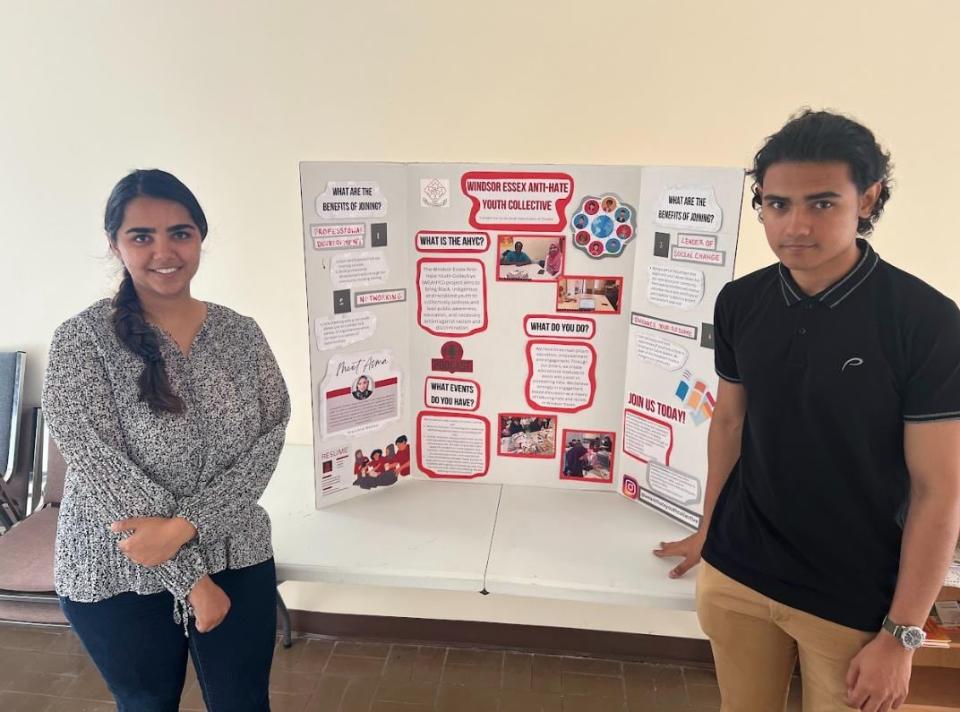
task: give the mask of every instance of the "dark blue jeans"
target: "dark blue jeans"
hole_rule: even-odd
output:
[[[167,592],[149,595],[124,593],[96,603],[78,603],[65,598],[60,598],[63,611],[99,670],[116,700],[119,712],[177,712],[185,678],[187,653],[189,648],[208,712],[269,712],[268,685],[276,633],[276,575],[274,561],[270,559],[261,564],[211,575],[212,580],[222,588],[231,601],[231,607],[223,622],[211,632],[198,633],[191,618],[188,637],[184,636],[184,627],[173,620],[174,598]]]

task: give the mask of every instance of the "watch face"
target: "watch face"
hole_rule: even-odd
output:
[[[902,642],[904,646],[910,649],[914,649],[920,647],[924,641],[925,637],[925,634],[922,629],[914,626],[905,628],[902,634]]]

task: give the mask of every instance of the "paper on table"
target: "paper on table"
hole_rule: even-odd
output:
[[[945,586],[956,587],[960,588],[960,564],[952,564],[949,568],[944,583]]]
[[[946,586],[955,587],[960,588],[960,546],[958,546],[955,552],[953,560],[948,569],[944,584]]]
[[[945,628],[951,628],[960,627],[960,602],[956,601],[937,601],[934,605],[941,626]]]

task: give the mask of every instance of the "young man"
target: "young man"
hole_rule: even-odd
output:
[[[408,444],[408,439],[404,434],[395,439],[396,451],[396,461],[399,466],[396,470],[400,476],[406,476],[410,474],[410,452]]]
[[[523,242],[517,241],[514,246],[514,250],[504,252],[502,256],[501,263],[503,265],[517,265],[522,266],[531,264],[533,262],[523,249]]]
[[[838,114],[805,111],[768,139],[753,162],[753,202],[779,263],[729,283],[718,296],[715,316],[716,368],[721,380],[711,426],[703,524],[699,532],[682,541],[662,544],[656,555],[684,557],[670,575],[680,576],[703,558],[697,585],[698,616],[712,644],[725,712],[768,712],[784,709],[790,679],[799,654],[805,710],[885,712],[899,707],[907,694],[913,651],[922,639],[921,627],[941,586],[960,528],[960,312],[955,303],[920,280],[882,261],[866,240],[889,197],[889,159],[868,129]]]

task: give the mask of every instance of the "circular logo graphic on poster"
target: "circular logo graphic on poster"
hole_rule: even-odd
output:
[[[451,360],[460,360],[464,353],[463,348],[457,341],[446,341],[441,348],[441,355],[444,359]]]
[[[620,256],[636,234],[636,210],[624,202],[616,194],[587,195],[580,200],[579,208],[575,211],[570,223],[573,234],[573,245],[595,259]]]
[[[606,215],[597,215],[591,224],[591,232],[598,238],[602,239],[607,237],[614,231],[614,222]]]

